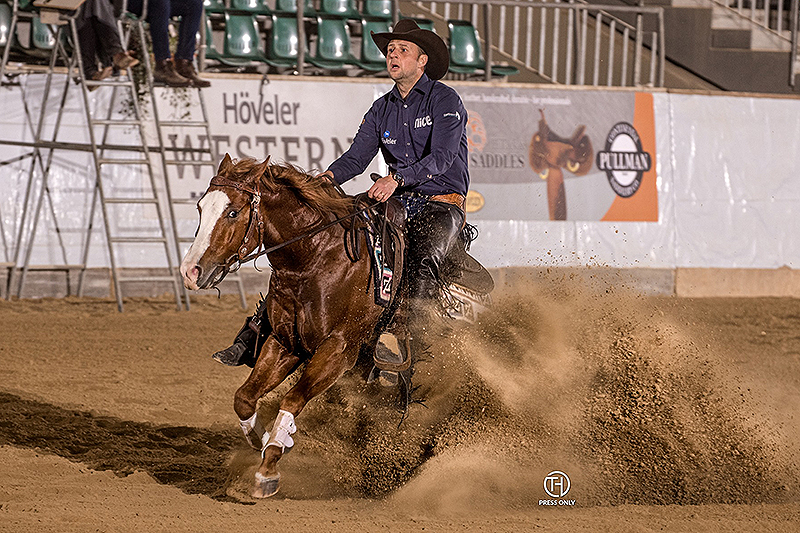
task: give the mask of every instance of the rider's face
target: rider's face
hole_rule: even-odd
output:
[[[428,60],[428,56],[422,52],[421,48],[414,43],[402,40],[393,40],[388,43],[386,58],[387,70],[390,76],[395,82],[412,81],[416,81],[423,73]]]

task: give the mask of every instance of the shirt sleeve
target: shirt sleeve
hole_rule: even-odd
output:
[[[412,187],[445,173],[452,165],[459,152],[460,145],[467,123],[467,114],[459,95],[451,90],[436,98],[433,102],[431,115],[433,119],[431,135],[430,153],[419,160],[409,165],[401,165],[396,169],[402,177],[406,187]]]
[[[380,138],[377,132],[379,98],[371,107],[365,115],[350,148],[327,168],[334,174],[334,181],[341,184],[364,172],[367,167],[376,155],[380,147]]]

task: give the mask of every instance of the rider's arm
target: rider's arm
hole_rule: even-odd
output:
[[[358,175],[362,174],[378,152],[380,145],[380,137],[378,133],[378,108],[383,100],[379,98],[365,115],[351,146],[347,151],[329,166],[328,171],[332,174],[334,182],[341,184]]]
[[[407,166],[398,165],[397,172],[402,178],[405,187],[418,185],[444,173],[450,168],[458,154],[460,145],[467,123],[467,114],[459,96],[453,89],[444,92],[434,100],[431,114],[433,121],[431,136],[431,148],[430,153],[419,160]]]

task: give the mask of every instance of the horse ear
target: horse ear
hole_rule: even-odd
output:
[[[221,175],[225,173],[233,167],[232,159],[228,153],[226,153],[218,168],[217,175]]]
[[[254,175],[260,178],[262,176],[266,173],[269,165],[270,156],[266,156],[268,157],[260,164],[253,169]]]

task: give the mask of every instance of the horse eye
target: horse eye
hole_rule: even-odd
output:
[[[239,212],[236,210],[231,210],[228,214],[227,216],[230,218],[235,218],[238,216]]]

